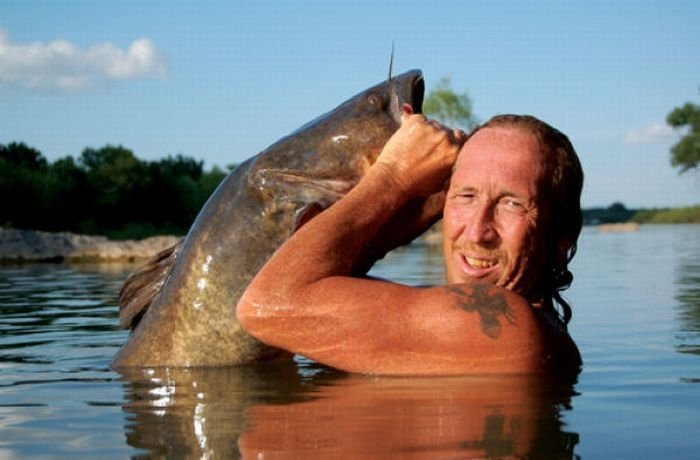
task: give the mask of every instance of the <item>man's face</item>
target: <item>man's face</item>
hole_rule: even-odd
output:
[[[444,210],[444,241],[443,245],[448,283],[458,283],[473,280],[481,280],[501,286],[527,296],[537,282],[547,256],[547,245],[542,244],[545,217],[538,186],[544,169],[538,143],[534,136],[518,128],[504,127],[480,129],[469,139],[460,152],[450,184]]]

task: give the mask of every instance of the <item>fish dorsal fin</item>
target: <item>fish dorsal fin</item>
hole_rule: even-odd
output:
[[[177,254],[182,246],[182,239],[178,243],[158,253],[128,276],[121,289],[119,298],[120,328],[133,330],[147,311],[163,285],[175,262]]]

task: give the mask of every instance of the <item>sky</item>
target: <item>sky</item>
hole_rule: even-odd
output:
[[[386,79],[392,42],[395,47],[394,74],[415,68],[422,69],[428,90],[443,77],[450,77],[453,90],[470,94],[476,116],[483,121],[498,113],[529,113],[546,121],[569,135],[582,161],[586,177],[582,201],[584,207],[606,206],[619,201],[632,208],[700,205],[700,172],[692,170],[681,175],[671,166],[669,150],[682,134],[667,127],[665,119],[670,110],[687,102],[700,103],[700,2],[691,1],[412,1],[172,1],[68,1],[0,0],[0,144],[22,142],[39,150],[50,161],[109,144],[129,148],[140,158],[154,161],[176,153],[203,160],[206,168],[239,163],[365,88]]]

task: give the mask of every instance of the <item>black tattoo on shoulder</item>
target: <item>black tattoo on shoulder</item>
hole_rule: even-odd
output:
[[[501,324],[498,317],[502,315],[511,324],[515,323],[513,314],[510,310],[507,302],[502,294],[495,292],[489,292],[490,286],[479,284],[475,284],[470,286],[456,285],[449,285],[446,287],[454,296],[458,307],[466,311],[479,313],[480,319],[480,324],[483,332],[490,338],[495,339],[499,337],[501,332]]]

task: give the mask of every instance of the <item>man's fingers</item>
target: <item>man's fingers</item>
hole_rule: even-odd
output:
[[[454,129],[453,128],[451,135],[454,142],[459,145],[463,145],[466,142],[467,138],[467,133],[464,131],[458,128]]]
[[[450,140],[454,143],[461,146],[466,142],[467,138],[467,133],[459,128],[451,128],[433,119],[426,118],[425,123],[429,125],[435,129],[446,132]]]

